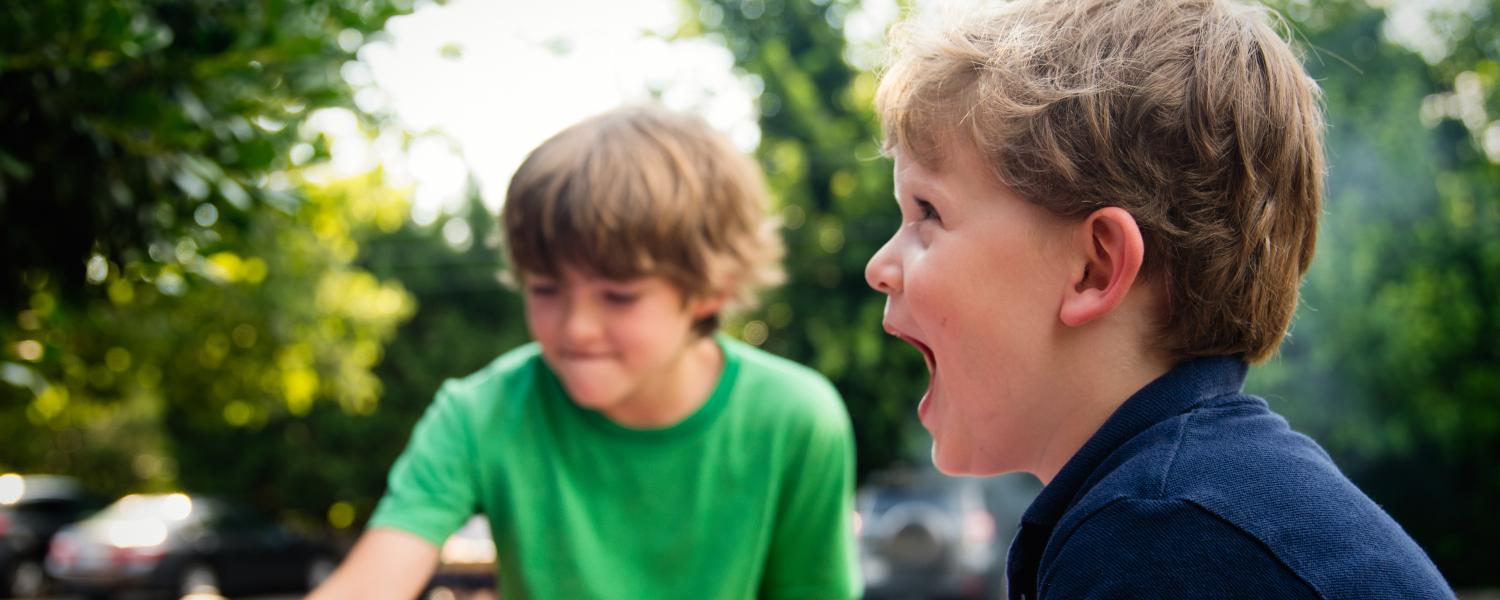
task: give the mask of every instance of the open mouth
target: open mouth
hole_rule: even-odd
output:
[[[915,347],[922,352],[925,361],[930,374],[935,373],[936,365],[934,354],[930,348],[922,342],[904,334],[897,334],[899,338],[905,341]]]
[[[907,335],[896,332],[892,333],[921,351],[929,373],[928,389],[918,404],[917,413],[920,420],[926,425],[928,415],[933,405],[933,396],[938,376],[936,359],[932,349],[922,342]]]

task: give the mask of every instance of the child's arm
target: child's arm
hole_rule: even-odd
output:
[[[415,427],[407,447],[392,468],[384,497],[367,523],[367,527],[344,562],[309,598],[320,600],[383,598],[406,600],[418,597],[435,570],[441,543],[477,510],[472,474],[475,467],[472,438],[466,425],[471,418],[446,383]]]
[[[309,600],[375,599],[387,598],[404,600],[417,597],[433,573],[437,563],[439,550],[424,538],[397,529],[376,527],[364,533],[339,568],[309,596]]]

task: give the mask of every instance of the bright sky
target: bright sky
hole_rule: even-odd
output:
[[[398,136],[388,132],[371,144],[358,131],[352,114],[339,110],[315,116],[313,126],[332,135],[334,169],[344,173],[361,172],[380,162],[395,183],[415,185],[413,217],[418,223],[432,222],[441,211],[460,202],[469,172],[477,179],[483,200],[492,211],[498,209],[511,174],[532,148],[563,128],[587,116],[657,94],[667,107],[701,114],[748,153],[759,143],[754,100],[759,91],[755,79],[734,74],[732,55],[720,45],[705,39],[666,41],[681,23],[682,0],[557,0],[549,2],[505,2],[490,0],[451,0],[444,5],[426,5],[387,24],[388,39],[372,41],[360,51],[361,62],[348,65],[343,76],[361,92],[355,98],[362,108],[391,110],[404,129],[418,136],[404,149]],[[894,0],[875,0],[865,10],[848,18],[846,27],[857,48],[873,46],[896,12]]]
[[[454,0],[444,5],[428,5],[388,23],[389,40],[372,42],[359,52],[364,65],[352,65],[343,75],[358,87],[369,87],[355,98],[364,109],[390,109],[405,129],[419,136],[403,152],[397,139],[387,136],[361,152],[361,141],[335,137],[334,158],[347,173],[375,159],[415,185],[413,216],[419,222],[429,222],[442,210],[461,200],[468,172],[474,173],[486,206],[497,210],[510,176],[531,149],[556,132],[582,118],[628,102],[649,99],[654,89],[667,107],[699,113],[748,151],[758,142],[750,82],[734,75],[732,57],[724,48],[706,40],[665,41],[678,26],[680,0],[501,2],[489,0]],[[348,130],[353,120],[342,114],[324,118],[326,128]]]

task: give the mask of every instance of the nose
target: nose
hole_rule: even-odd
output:
[[[586,299],[578,299],[574,298],[567,302],[563,310],[563,331],[571,347],[588,343],[598,336],[602,330],[602,322],[597,309]]]
[[[893,248],[895,237],[884,244],[871,258],[867,264],[865,271],[866,280],[868,285],[875,290],[888,295],[900,293],[902,274],[897,254]]]

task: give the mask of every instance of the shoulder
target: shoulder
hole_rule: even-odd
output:
[[[828,379],[813,369],[730,338],[720,336],[723,346],[739,363],[732,401],[738,410],[757,420],[837,437],[849,437],[851,428],[846,407],[839,393]]]
[[[1187,528],[1176,533],[1184,547],[1162,549],[1172,556],[1193,554],[1192,539],[1202,544],[1225,544],[1230,537],[1251,543],[1252,547],[1323,595],[1383,597],[1447,597],[1445,584],[1428,557],[1408,535],[1338,469],[1327,453],[1311,439],[1294,431],[1258,397],[1237,394],[1218,398],[1147,430],[1120,448],[1100,470],[1103,474],[1064,521],[1072,520],[1079,532],[1122,520],[1146,518],[1177,522]]]
[[[1317,591],[1243,530],[1182,499],[1148,499],[1119,497],[1093,510],[1064,529],[1059,529],[1047,549],[1039,579],[1039,596],[1073,597],[1264,597],[1319,598]]]
[[[513,383],[515,379],[531,375],[531,369],[541,361],[541,350],[539,345],[533,342],[519,346],[499,356],[483,367],[468,375],[447,381],[444,387],[456,393],[466,392],[491,386]]]
[[[725,351],[738,359],[740,365],[736,383],[736,393],[753,394],[761,401],[782,408],[803,411],[843,413],[843,402],[838,392],[827,378],[809,367],[759,349],[734,339],[725,337],[723,341]]]
[[[820,373],[809,367],[726,336],[721,336],[720,340],[726,352],[738,359],[740,366],[740,383],[760,389],[776,389],[783,390],[802,396],[816,396],[838,401],[838,394],[829,380]]]
[[[530,392],[535,383],[536,371],[541,365],[541,354],[539,344],[529,343],[511,350],[501,355],[482,368],[466,376],[450,379],[444,382],[439,391],[439,398],[466,405],[478,403],[492,402],[500,398],[515,398],[518,391]]]

